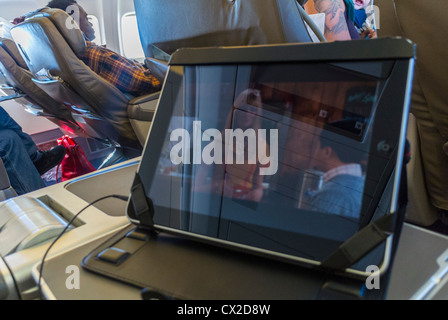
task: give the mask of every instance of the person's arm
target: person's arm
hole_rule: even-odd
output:
[[[310,0],[305,4],[305,9],[309,14],[318,13],[325,13],[325,30],[324,35],[328,41],[345,40],[351,40],[350,34],[348,28],[345,17],[345,5],[342,0]]]
[[[109,54],[104,57],[104,65],[103,76],[116,86],[121,91],[137,96],[148,94],[160,90],[161,86],[161,82],[142,66],[117,54]]]
[[[362,40],[367,38],[372,39],[377,38],[377,34],[375,30],[373,29],[367,29],[363,31],[360,36]]]

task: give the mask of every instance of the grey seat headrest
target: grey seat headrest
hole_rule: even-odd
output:
[[[136,13],[140,37],[146,57],[154,57],[162,60],[167,59],[158,50],[170,55],[179,48],[186,47],[201,47],[232,46],[300,42],[312,42],[298,9],[297,0],[194,0],[187,1],[181,0],[160,1],[156,0],[134,0],[134,4]]]
[[[48,18],[55,26],[77,56],[81,57],[84,52],[86,48],[86,41],[77,23],[69,14],[62,10],[45,7],[34,13],[27,16],[27,20],[33,19],[44,18]]]

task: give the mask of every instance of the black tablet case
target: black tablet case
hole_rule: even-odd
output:
[[[317,266],[305,266],[278,260],[252,251],[224,246],[193,235],[184,236],[158,230],[153,221],[154,209],[151,199],[146,196],[144,179],[150,180],[147,168],[143,162],[135,178],[128,207],[128,215],[133,223],[129,228],[115,235],[84,258],[81,264],[85,269],[148,290],[165,299],[323,299],[327,298],[370,299],[384,298],[387,292],[387,284],[391,263],[382,275],[382,285],[380,290],[365,290],[365,278],[346,274],[344,270],[359,261],[392,238],[392,261],[404,219],[407,197],[405,164],[402,168],[400,157],[405,153],[397,141],[404,140],[405,124],[390,137],[397,142],[383,171],[370,206],[364,209],[360,221],[360,231],[344,243]],[[314,45],[289,45],[237,48],[182,49],[173,55],[170,65],[181,65],[237,63],[266,63],[288,60],[302,63],[316,61],[367,63],[371,61],[394,61],[395,66],[386,90],[390,104],[385,104],[375,112],[383,114],[384,127],[380,131],[392,126],[400,127],[401,123],[388,123],[388,108],[399,109],[404,123],[407,117],[414,53],[415,49],[413,44],[403,39],[380,39],[375,41],[330,43]],[[151,148],[150,141],[161,135],[153,125],[142,161],[158,158],[158,154]],[[162,92],[155,123],[170,115],[168,110],[159,111],[165,106],[164,94],[169,97],[170,92]],[[397,192],[397,211],[386,215],[393,192]],[[398,182],[393,176],[397,169],[400,173]]]

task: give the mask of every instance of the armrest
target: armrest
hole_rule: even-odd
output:
[[[128,103],[128,105],[137,105],[144,104],[151,101],[158,100],[160,95],[160,92],[156,92],[150,94],[137,97],[131,99]]]
[[[133,119],[143,121],[152,121],[157,106],[160,93],[158,92],[152,94],[139,97],[133,99],[129,101],[127,109],[129,119]]]

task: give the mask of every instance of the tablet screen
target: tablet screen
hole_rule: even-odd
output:
[[[152,152],[160,152],[160,156],[140,169],[141,176],[153,165],[156,169],[147,191],[155,206],[154,223],[161,228],[179,232],[260,252],[312,263],[322,261],[359,230],[362,214],[370,205],[376,191],[375,187],[396,145],[389,141],[382,146],[384,153],[372,152],[372,134],[374,130],[376,109],[386,84],[386,78],[366,72],[354,72],[351,64],[301,63],[184,66],[173,66],[165,83],[164,92],[158,108],[163,108],[165,127],[160,124],[161,114],[156,120],[159,126],[152,129],[160,147],[152,146]]]

